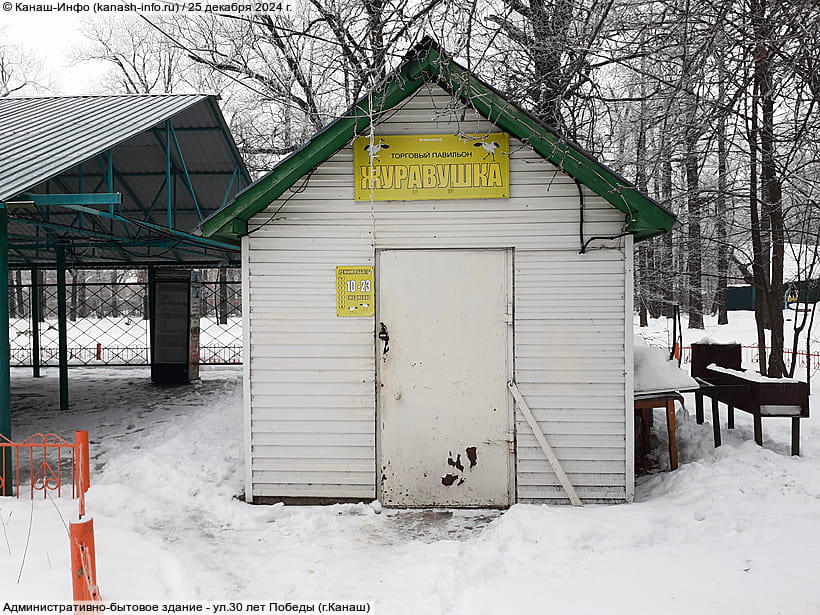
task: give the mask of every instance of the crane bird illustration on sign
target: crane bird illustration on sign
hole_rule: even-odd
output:
[[[485,141],[481,140],[483,141],[478,141],[472,144],[476,147],[480,147],[484,149],[485,153],[484,159],[491,157],[494,161],[496,152],[500,146],[500,144],[494,141]],[[507,154],[507,152],[499,152],[499,154]]]
[[[383,149],[389,149],[390,147],[380,138],[377,143],[372,143],[365,145],[364,149],[368,154],[370,158],[371,162],[379,157],[378,153]]]

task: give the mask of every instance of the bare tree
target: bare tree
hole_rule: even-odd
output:
[[[595,1],[589,0],[502,0],[504,11],[489,15],[488,21],[496,25],[505,38],[512,44],[503,63],[508,74],[507,81],[521,84],[518,94],[537,117],[575,140],[578,136],[581,113],[570,111],[573,104],[587,99],[594,88],[593,73],[610,63],[609,57],[597,54],[607,49],[602,39],[608,32],[614,0]],[[518,76],[511,78],[513,71]]]
[[[786,237],[789,232],[788,207],[798,205],[809,194],[817,195],[816,181],[811,181],[812,165],[805,165],[805,151],[817,151],[818,136],[816,74],[805,69],[817,66],[818,50],[809,43],[817,40],[820,20],[820,8],[813,2],[788,3],[766,0],[750,0],[749,11],[737,10],[731,25],[746,53],[740,58],[735,71],[748,76],[746,90],[746,140],[749,172],[748,189],[750,240],[752,246],[751,275],[758,296],[757,317],[761,372],[777,378],[787,372],[783,356],[784,332],[782,307],[784,284],[783,272]],[[770,329],[769,340],[771,350],[767,358],[765,348],[766,328]]]
[[[100,85],[104,91],[142,94],[184,92],[196,91],[204,79],[197,79],[192,64],[185,52],[177,47],[158,30],[137,16],[120,17],[88,17],[81,23],[81,32],[89,42],[73,51],[73,60],[77,62],[90,61],[101,61],[109,65],[109,69],[103,77]]]
[[[637,290],[644,317],[670,311],[673,302],[685,303],[692,327],[702,326],[703,314],[713,308],[726,322],[726,288],[733,277],[746,273],[759,292],[759,345],[767,344],[765,327],[771,327],[772,355],[760,367],[771,374],[784,373],[781,301],[783,282],[783,247],[801,219],[802,236],[820,232],[817,212],[820,147],[820,31],[820,8],[814,0],[687,0],[486,0],[305,0],[301,12],[243,16],[201,15],[141,23],[141,27],[97,29],[94,50],[114,68],[109,87],[124,91],[191,91],[209,84],[227,100],[226,113],[238,143],[257,171],[294,149],[365,92],[379,84],[423,32],[435,31],[447,48],[513,100],[605,160],[673,210],[680,211],[681,229],[639,247]]]
[[[442,14],[453,10],[453,3],[436,0],[413,2],[406,0],[310,0],[302,13],[256,14],[249,18],[234,16],[200,16],[177,21],[168,31],[169,37],[186,52],[191,61],[225,75],[240,87],[238,97],[244,101],[235,128],[244,152],[274,159],[297,148],[342,110],[383,79],[388,69],[398,64],[406,50],[419,38],[427,25],[442,21]]]
[[[42,60],[35,52],[19,45],[8,42],[2,30],[0,30],[0,98],[13,95],[40,94],[48,92],[50,80]]]

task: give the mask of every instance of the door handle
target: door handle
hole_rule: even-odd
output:
[[[378,338],[384,342],[383,355],[387,354],[389,350],[389,341],[390,337],[386,325],[382,322],[380,322],[380,329],[378,333]]]

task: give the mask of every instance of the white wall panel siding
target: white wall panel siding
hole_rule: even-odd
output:
[[[245,461],[244,475],[245,493],[246,500],[252,500],[253,494],[253,476],[252,467],[254,462],[251,439],[252,433],[252,425],[251,380],[252,373],[251,366],[252,360],[246,359],[243,362],[243,445]],[[251,278],[249,266],[250,245],[249,236],[241,239],[242,295],[243,308],[242,315],[243,332],[251,331],[251,321],[250,310],[246,307],[250,305],[249,282]],[[243,337],[243,357],[251,357],[250,336],[246,333]]]
[[[352,148],[346,147],[313,172],[299,193],[287,193],[250,221],[251,234],[244,242],[247,329],[246,354],[250,383],[247,396],[250,411],[248,440],[252,462],[249,491],[253,496],[286,497],[374,498],[376,494],[375,322],[369,318],[337,318],[335,311],[335,266],[372,264],[378,248],[513,248],[514,269],[514,363],[517,384],[582,498],[591,501],[625,500],[628,496],[626,415],[625,364],[626,240],[595,241],[588,252],[580,255],[579,196],[576,183],[514,139],[511,143],[511,198],[505,199],[395,202],[353,202]],[[412,98],[377,129],[380,134],[424,134],[495,131],[492,125],[479,119],[451,123],[445,110],[451,99],[441,89],[429,88]],[[523,417],[516,415],[517,501],[566,501],[566,497]],[[584,237],[617,235],[622,231],[624,215],[585,188]]]
[[[566,460],[568,477],[576,487],[606,487],[598,491],[581,490],[580,497],[594,500],[625,499],[624,326],[624,254],[619,250],[594,250],[582,255],[576,251],[519,251],[516,255],[516,379],[536,418],[553,446],[559,449],[559,459]],[[524,418],[519,413],[517,420],[518,501],[566,500],[566,495],[554,489],[560,483],[543,460],[543,456]],[[601,447],[605,451],[580,467],[570,462]]]
[[[624,333],[624,361],[625,383],[624,396],[626,412],[625,417],[625,431],[627,435],[625,443],[625,452],[626,500],[631,502],[634,498],[635,484],[635,461],[634,414],[633,410],[634,402],[634,344],[632,324],[633,314],[634,268],[634,251],[633,238],[629,235],[626,239],[625,252],[625,290],[624,313],[625,322]]]

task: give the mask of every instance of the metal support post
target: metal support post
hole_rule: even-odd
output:
[[[32,343],[31,346],[31,357],[32,361],[33,377],[37,378],[41,377],[40,368],[41,370],[40,343],[40,289],[39,270],[33,268],[30,273],[31,277],[30,298],[31,326]]]
[[[147,290],[148,298],[148,310],[147,317],[149,321],[149,362],[152,366],[154,362],[154,334],[155,320],[154,316],[155,312],[155,275],[156,271],[154,266],[148,266],[148,286]]]
[[[0,318],[4,321],[0,323],[0,434],[11,441],[11,424],[10,363],[9,327],[8,272],[8,216],[5,207],[0,206]],[[11,448],[4,446],[0,466],[0,483],[2,487],[0,495],[11,495],[11,478],[13,474]]]
[[[169,119],[165,124],[165,143],[166,165],[166,194],[167,200],[166,204],[167,212],[167,224],[168,228],[174,228],[173,219],[172,207],[173,201],[171,167],[171,150],[170,146],[171,132],[171,123]]]
[[[69,404],[68,379],[67,327],[66,288],[66,274],[65,247],[62,243],[57,245],[57,292],[58,314],[59,366],[59,376],[60,410],[68,410]]]
[[[108,150],[107,153],[106,164],[107,162],[106,177],[109,194],[114,192],[114,182],[113,159],[113,150]]]
[[[192,183],[190,177],[181,147],[177,138],[176,133],[169,121],[171,135],[173,138],[182,173],[186,181],[186,186],[193,201],[197,214],[199,220],[202,221],[204,218]]]

